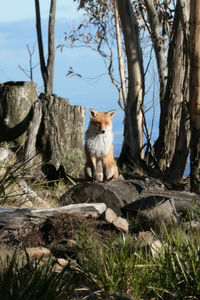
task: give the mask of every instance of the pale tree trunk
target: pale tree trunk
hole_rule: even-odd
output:
[[[119,71],[121,83],[121,92],[123,99],[123,106],[121,103],[121,98],[120,96],[119,104],[122,108],[124,111],[127,102],[127,98],[126,81],[125,72],[123,62],[122,48],[122,44],[120,30],[119,17],[119,13],[118,0],[114,1],[115,20],[116,34],[117,45],[118,57],[118,59]]]
[[[127,56],[128,72],[128,92],[127,101],[125,109],[124,140],[119,160],[120,164],[131,162],[137,165],[141,164],[140,163],[140,159],[143,155],[142,146],[143,148],[143,116],[141,108],[143,104],[144,90],[144,85],[143,68],[141,51],[139,37],[138,28],[136,20],[130,0],[119,0],[118,2],[119,12],[123,34],[124,36],[126,56]]]
[[[157,162],[160,169],[165,176],[166,181],[182,180],[182,179],[186,164],[189,151],[190,135],[190,130],[188,108],[188,95],[189,83],[188,79],[189,75],[188,35],[189,13],[189,1],[187,0],[182,1],[178,0],[177,2],[173,26],[171,36],[171,41],[169,46],[168,61],[168,79],[165,94],[162,100],[160,120],[159,131],[159,136],[155,144],[155,150]]]
[[[163,102],[165,94],[167,82],[167,76],[168,72],[167,71],[166,47],[166,38],[164,38],[161,34],[161,26],[158,14],[153,0],[145,0],[145,4],[147,9],[147,13],[149,21],[151,28],[151,37],[156,57],[157,66],[159,75],[160,87],[160,101],[162,107],[163,103]]]
[[[40,59],[40,66],[44,85],[44,89],[45,93],[50,94],[52,94],[53,88],[54,63],[55,50],[54,47],[54,34],[55,24],[56,4],[56,0],[51,0],[51,4],[50,8],[49,17],[48,39],[48,53],[47,64],[45,64],[44,50],[43,45],[42,33],[41,24],[41,18],[40,11],[39,0],[35,0],[36,23],[37,35],[38,43],[38,47]]]
[[[190,108],[191,130],[191,165],[190,163],[191,171],[190,177],[191,183],[191,188],[193,192],[200,194],[200,172],[199,174],[200,168],[200,1],[198,0],[196,1],[190,1],[190,64],[191,68],[190,77]]]

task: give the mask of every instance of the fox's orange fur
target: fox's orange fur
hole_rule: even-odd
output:
[[[94,181],[105,181],[113,179],[118,179],[118,169],[116,163],[114,159],[113,148],[112,118],[117,111],[113,110],[106,112],[98,112],[93,109],[90,109],[90,121],[89,126],[86,132],[85,143],[85,151],[86,157],[85,174],[86,178],[91,179]]]

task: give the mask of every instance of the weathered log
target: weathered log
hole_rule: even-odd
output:
[[[82,218],[82,219],[87,217],[92,218],[97,218],[104,213],[106,209],[106,205],[104,203],[90,204],[85,204],[79,205],[71,205],[62,207],[43,210],[17,209],[18,210],[4,209],[0,209],[0,241],[7,243],[21,244],[24,237],[35,232],[49,230],[51,226],[50,224],[54,223],[61,218],[67,222],[68,219],[74,218],[75,221]]]
[[[130,213],[139,211],[141,207],[153,210],[157,204],[162,204],[161,209],[165,206],[165,201],[169,201],[174,204],[176,212],[184,212],[187,210],[192,210],[200,204],[200,197],[194,193],[179,191],[173,191],[167,190],[157,183],[157,181],[151,178],[145,178],[137,179],[112,181],[108,183],[85,183],[77,185],[70,190],[60,198],[63,204],[88,202],[88,203],[97,202],[104,202],[108,207],[113,209],[117,215],[122,215],[122,211],[127,214]],[[131,205],[135,203],[138,205]]]
[[[7,82],[0,85],[0,129],[1,127],[0,134],[0,141],[2,142],[7,141],[5,142],[16,141],[20,145],[24,144],[26,137],[26,133],[25,133],[27,129],[32,116],[32,108],[31,110],[33,104],[36,100],[37,94],[37,90],[36,86],[34,82]]]

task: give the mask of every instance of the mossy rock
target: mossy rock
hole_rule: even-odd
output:
[[[84,153],[81,149],[77,148],[73,148],[73,149],[68,150],[65,154],[62,159],[62,165],[66,174],[69,175],[74,178],[82,178],[84,177],[84,173],[85,159]]]

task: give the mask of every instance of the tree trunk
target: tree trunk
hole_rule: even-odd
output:
[[[138,28],[136,20],[130,0],[118,0],[119,8],[119,13],[124,37],[126,54],[127,58],[128,68],[128,92],[127,103],[125,109],[124,140],[119,160],[120,164],[126,164],[131,162],[137,165],[139,165],[142,156],[143,138],[143,117],[142,113],[141,108],[143,104],[144,88],[143,65],[140,45]]]
[[[190,108],[191,130],[191,165],[190,163],[191,171],[190,177],[191,183],[191,188],[193,192],[200,194],[200,1],[199,0],[195,1],[190,1],[190,61],[191,69],[190,76]]]
[[[188,82],[189,72],[188,49],[188,30],[189,10],[188,1],[184,1],[186,5],[182,6],[179,0],[177,3],[169,48],[168,59],[168,80],[164,99],[161,105],[161,110],[159,130],[159,136],[155,144],[155,152],[158,165],[168,181],[180,180],[182,179],[186,164],[189,151],[190,136],[189,125],[189,118],[187,106],[189,93],[188,95],[189,80]],[[183,15],[188,17],[183,23]]]
[[[32,105],[36,100],[37,94],[37,90],[36,86],[34,82],[7,82],[0,85],[0,142],[8,142],[15,141],[19,145],[24,145],[27,134],[25,134],[32,116]]]
[[[42,34],[41,23],[41,18],[40,11],[39,0],[35,0],[36,23],[37,36],[38,42],[38,46],[40,61],[40,65],[42,77],[43,78],[44,88],[45,93],[50,94],[48,95],[52,94],[53,88],[54,63],[55,50],[54,47],[54,34],[55,24],[56,4],[56,0],[51,0],[51,3],[49,17],[48,39],[48,53],[47,66],[45,63],[43,44]]]
[[[48,37],[48,52],[47,71],[47,78],[48,78],[47,82],[46,93],[51,94],[52,94],[53,88],[54,69],[55,52],[54,45],[54,38],[55,24],[56,6],[56,0],[51,0],[51,4],[49,16],[49,20]]]
[[[165,94],[167,82],[167,68],[166,49],[167,45],[166,44],[166,39],[161,36],[161,25],[159,20],[159,16],[155,7],[154,1],[150,0],[145,0],[145,3],[147,10],[148,17],[151,28],[151,37],[154,48],[159,76],[160,84],[160,100],[161,106],[162,106]]]
[[[123,100],[123,106],[120,102],[119,104],[122,108],[124,111],[127,101],[127,96],[126,83],[125,72],[123,64],[122,46],[120,29],[119,18],[119,13],[118,0],[117,0],[115,1],[114,2],[115,19],[116,37],[117,43],[118,59],[119,71],[121,83],[121,88]]]
[[[34,157],[37,153],[36,148],[36,142],[37,136],[41,121],[42,115],[42,108],[41,101],[37,100],[33,105],[33,116],[28,128],[27,133],[27,138],[25,144],[24,153],[26,166],[28,167],[32,166]]]

